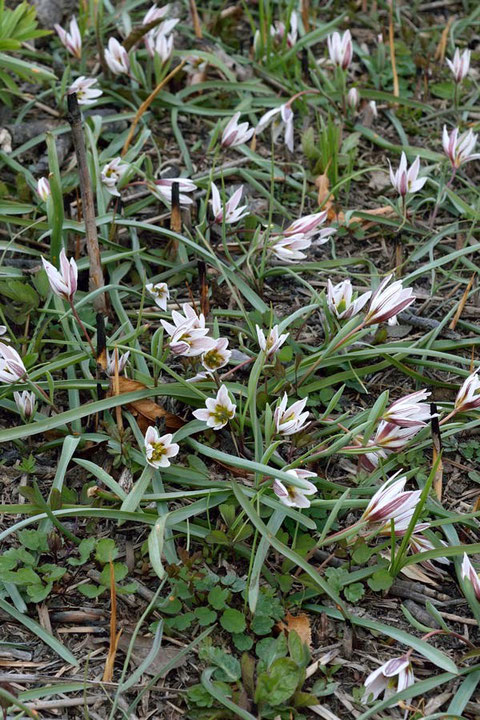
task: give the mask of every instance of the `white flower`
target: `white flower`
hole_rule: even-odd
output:
[[[467,75],[469,71],[471,55],[471,51],[468,49],[464,50],[462,54],[456,47],[453,60],[445,59],[454,77],[456,83],[460,83]]]
[[[388,321],[389,326],[397,323],[396,316],[408,307],[415,301],[415,297],[411,288],[403,288],[402,281],[394,281],[389,287],[388,284],[393,277],[393,274],[389,274],[381,283],[372,296],[369,309],[365,321],[365,325],[370,325]]]
[[[107,366],[106,371],[107,375],[111,377],[115,375],[115,352],[110,354],[107,350]],[[118,355],[118,360],[117,364],[118,366],[118,375],[122,374],[124,370],[130,355],[130,351],[128,351],[122,355]]]
[[[286,37],[287,42],[286,43],[288,48],[292,48],[296,44],[298,35],[298,17],[296,12],[292,10],[289,23],[290,27]],[[285,37],[286,27],[284,22],[276,21],[270,28],[270,33],[274,42],[281,43]]]
[[[37,193],[43,202],[46,202],[51,193],[50,185],[48,179],[45,177],[43,177],[38,180],[37,185]]]
[[[268,358],[275,354],[284,343],[288,337],[289,333],[279,335],[279,326],[277,325],[271,328],[271,329],[266,337],[261,328],[257,324],[256,326],[257,338],[260,349],[266,353],[266,357]]]
[[[255,129],[256,134],[260,134],[273,120],[272,129],[272,138],[274,143],[277,143],[279,137],[283,132],[284,136],[284,143],[292,153],[294,149],[294,128],[293,123],[294,115],[289,103],[285,104],[267,111],[260,119]]]
[[[168,35],[158,32],[157,31],[155,38],[153,46],[153,54],[157,54],[163,62],[161,63],[166,63],[168,61],[172,54],[174,46],[174,38],[172,34]]]
[[[318,235],[320,240],[324,241],[324,238],[334,233],[336,229],[329,229],[319,230],[320,226],[324,223],[327,218],[327,211],[322,211],[320,212],[303,216],[294,221],[281,232],[280,234],[285,237],[302,235],[309,238],[315,237]],[[326,231],[329,235],[325,235]]]
[[[175,457],[179,451],[179,445],[172,442],[173,434],[166,434],[160,437],[158,431],[155,427],[151,426],[147,430],[145,436],[145,443],[146,457],[148,464],[155,468],[166,467],[170,466],[170,458]]]
[[[75,261],[72,257],[69,262],[63,248],[59,255],[60,267],[59,271],[48,261],[42,257],[42,261],[51,289],[56,295],[72,303],[77,287],[77,281],[78,269]]]
[[[148,11],[144,17],[142,21],[142,25],[147,25],[157,20],[164,18],[168,12],[170,7],[170,3],[160,8],[159,9],[155,3]]]
[[[170,56],[173,50],[173,35],[170,34],[179,21],[178,17],[173,19],[166,20],[150,31],[144,36],[144,40],[146,48],[150,56],[153,57],[158,53],[163,62],[166,62]]]
[[[282,503],[288,507],[306,508],[310,507],[310,500],[305,496],[317,493],[317,489],[315,485],[307,480],[308,477],[317,477],[316,473],[300,469],[290,469],[285,472],[295,478],[304,480],[305,487],[301,488],[293,485],[289,485],[277,479],[273,481],[272,489]]]
[[[471,161],[480,158],[480,154],[471,153],[475,148],[478,136],[471,129],[463,133],[459,137],[459,129],[455,127],[449,136],[447,126],[443,125],[442,143],[444,151],[451,163],[452,167],[457,169],[463,164]]]
[[[355,87],[351,87],[347,94],[347,103],[349,107],[353,110],[355,110],[358,104],[360,97],[358,90]]]
[[[221,145],[226,148],[232,147],[246,143],[253,136],[254,128],[250,128],[248,122],[237,124],[241,114],[239,111],[230,120],[223,131],[221,141]]]
[[[358,314],[371,297],[371,292],[369,291],[363,294],[353,301],[353,291],[351,283],[349,279],[341,282],[334,286],[328,278],[327,283],[327,303],[330,311],[334,313],[338,319],[348,319]]]
[[[230,399],[226,385],[222,385],[218,391],[216,398],[208,398],[206,401],[206,407],[193,412],[193,415],[198,419],[206,422],[208,426],[215,430],[219,430],[225,426],[231,420],[235,417],[236,406]]]
[[[390,173],[390,180],[392,185],[402,198],[408,193],[414,193],[419,191],[424,185],[427,180],[427,177],[417,179],[420,168],[420,159],[418,155],[409,170],[407,167],[407,161],[405,153],[402,152],[398,170],[394,173],[391,165],[389,161]]]
[[[281,502],[288,507],[292,507],[305,508],[310,507],[310,501],[305,495],[313,495],[318,491],[314,484],[305,479],[308,477],[316,477],[316,473],[313,473],[308,470],[286,470],[284,471],[293,477],[300,478],[305,481],[306,487],[300,488],[293,485],[289,485],[277,479],[273,480],[272,490]]]
[[[365,682],[365,693],[361,701],[365,704],[372,695],[374,700],[383,692],[385,699],[409,687],[414,684],[415,680],[411,664],[406,654],[400,657],[392,659],[384,664],[368,676]]]
[[[180,205],[184,206],[192,204],[194,200],[184,193],[190,193],[196,190],[196,186],[194,182],[186,178],[179,177],[155,180],[155,185],[150,189],[158,194],[171,206],[172,200],[172,186],[175,181],[179,184],[179,199]]]
[[[377,118],[378,116],[378,112],[377,105],[375,100],[370,100],[372,101],[369,101],[368,105],[371,111],[373,118]]]
[[[464,552],[461,568],[461,575],[464,580],[469,580],[473,587],[476,598],[480,601],[480,578],[477,572],[469,559],[468,555]]]
[[[220,225],[223,221],[227,224],[232,224],[237,222],[248,214],[247,205],[239,206],[243,191],[243,185],[239,187],[231,197],[226,201],[224,209],[219,190],[213,182],[211,184],[211,198],[210,202],[212,207],[215,222]]]
[[[421,390],[403,397],[393,403],[383,414],[382,419],[385,421],[401,427],[424,427],[431,418],[430,405],[424,402],[430,395],[431,393],[425,390]]]
[[[23,391],[22,393],[18,392],[14,392],[14,397],[15,403],[22,417],[27,420],[31,418],[34,415],[36,407],[36,398],[34,392]]]
[[[211,350],[215,347],[215,340],[207,336],[208,334],[208,329],[180,328],[171,338],[169,345],[170,349],[174,354],[189,357],[196,357],[205,353]]]
[[[205,328],[205,318],[203,314],[198,315],[192,307],[187,303],[183,303],[182,308],[184,315],[182,315],[179,311],[175,310],[172,311],[172,318],[174,325],[164,320],[161,320],[162,325],[168,334],[172,336],[181,328],[186,327],[195,329],[200,328]]]
[[[408,507],[391,520],[390,519],[379,529],[379,535],[381,535],[390,537],[391,533],[391,524],[393,519],[394,533],[396,537],[403,537],[406,533],[409,527],[413,515],[415,511],[415,507]],[[423,523],[418,523],[414,526],[413,533],[420,533],[431,526],[427,521]]]
[[[81,59],[82,51],[82,40],[76,18],[72,17],[70,21],[69,31],[64,30],[59,24],[55,24],[54,27],[62,43],[70,53],[76,58]]]
[[[421,553],[439,548],[437,547],[427,538],[419,533],[418,526],[415,526],[414,532],[412,534],[409,541],[409,545],[410,549],[414,554]],[[442,576],[442,570],[436,567],[434,563],[437,562],[443,565],[450,565],[450,560],[445,557],[439,557],[432,560],[426,560],[420,561],[420,564],[431,573],[438,576]],[[447,543],[442,540],[438,540],[438,544],[448,547]],[[423,528],[426,524],[428,527],[428,523],[424,523]]]
[[[68,90],[68,94],[76,94],[78,103],[80,105],[87,105],[91,104],[99,97],[103,94],[101,90],[93,87],[97,82],[97,78],[87,78],[84,76],[80,76],[70,86]]]
[[[307,249],[311,246],[313,239],[320,245],[326,243],[329,237],[337,231],[333,228],[329,228],[319,229],[327,217],[327,211],[308,215],[296,220],[280,233],[273,233],[271,237],[272,244],[271,249],[276,257],[287,262],[294,262],[305,259],[306,255],[301,251]]]
[[[123,163],[121,157],[117,157],[106,164],[101,172],[101,181],[107,190],[111,195],[120,197],[120,193],[116,186],[128,169],[130,165]]]
[[[327,38],[328,50],[331,62],[335,65],[340,67],[344,70],[347,69],[351,62],[353,54],[353,48],[351,34],[349,30],[346,30],[342,37],[339,32],[335,32]]]
[[[476,409],[480,406],[480,387],[479,370],[476,371],[467,377],[457,394],[454,407],[456,412],[461,412]]]
[[[400,471],[382,485],[369,502],[363,514],[361,519],[371,525],[388,523],[409,511],[413,511],[417,504],[421,494],[421,490],[415,491],[404,491],[406,480],[405,476],[395,479]]]
[[[213,372],[225,366],[228,362],[231,356],[232,352],[227,349],[229,342],[227,338],[220,338],[215,341],[215,345],[201,356],[201,362],[204,368],[209,372]]]
[[[25,378],[27,371],[21,358],[17,351],[12,347],[0,341],[0,382],[11,384]]]
[[[123,46],[113,37],[109,39],[107,48],[104,53],[106,62],[109,68],[114,75],[125,74],[129,75],[130,66],[129,57],[127,52]]]
[[[285,393],[274,413],[274,420],[277,433],[288,436],[299,432],[305,428],[309,413],[308,411],[303,412],[309,396],[295,402],[287,409],[288,397]]]
[[[167,283],[160,282],[162,283],[149,283],[145,285],[146,289],[154,299],[155,303],[161,310],[166,311],[167,309],[167,302],[170,298],[170,294],[169,289]]]
[[[199,356],[215,347],[216,341],[208,336],[208,330],[205,326],[205,319],[202,313],[198,316],[192,307],[185,303],[182,307],[185,314],[185,317],[175,310],[172,311],[172,317],[174,325],[164,320],[161,320],[162,325],[171,338],[170,343],[170,350],[175,354],[191,357]]]
[[[296,236],[282,237],[276,240],[271,246],[271,250],[277,258],[286,262],[297,262],[306,258],[306,254],[301,251],[307,249],[311,246],[312,242],[311,238],[306,237],[303,235]]]
[[[369,469],[374,469],[377,465],[380,459],[386,458],[388,454],[403,447],[421,430],[422,426],[418,424],[408,427],[402,427],[392,422],[386,422],[382,420],[379,424],[375,436],[369,444],[379,447],[379,449],[369,452],[364,456],[362,464]]]

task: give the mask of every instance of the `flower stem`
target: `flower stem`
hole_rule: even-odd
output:
[[[91,339],[88,332],[83,323],[74,305],[73,300],[70,300],[70,305],[72,312],[73,316],[78,323],[83,332],[90,347],[93,357],[97,356]]]

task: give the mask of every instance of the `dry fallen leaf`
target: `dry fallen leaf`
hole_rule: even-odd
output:
[[[325,173],[318,176],[315,180],[315,185],[318,191],[318,205],[327,211],[331,206],[332,202],[329,198],[330,196],[329,185],[329,181],[327,173]]]
[[[425,574],[417,565],[410,565],[402,568],[401,572],[407,577],[412,580],[420,582],[429,585],[438,586],[438,583]]]
[[[164,418],[166,430],[176,430],[184,425],[184,421],[179,417],[167,411],[151,399],[147,398],[126,405],[127,409],[131,411],[136,417],[140,429],[144,433],[149,426],[154,424],[157,418]],[[114,389],[112,381],[108,394],[108,397],[118,394],[123,394],[144,389],[148,386],[120,375],[118,379],[118,393],[114,393]],[[161,388],[159,388],[159,394],[161,394]]]
[[[277,624],[279,629],[287,633],[294,631],[298,634],[303,643],[307,645],[310,649],[312,640],[311,633],[311,629],[309,617],[304,612],[294,617],[289,611],[285,617],[284,621],[281,621]]]
[[[162,669],[170,662],[175,661],[171,669],[184,665],[187,659],[185,655],[176,659],[179,654],[179,649],[175,647],[165,647],[161,646],[153,660],[144,673],[153,676],[162,673]],[[153,637],[145,637],[137,635],[131,655],[131,661],[137,666],[143,662],[151,650],[153,642]],[[132,637],[132,633],[128,632],[123,632],[118,642],[118,649],[126,653],[130,645]]]

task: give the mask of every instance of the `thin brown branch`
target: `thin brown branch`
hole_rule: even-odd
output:
[[[78,166],[80,190],[82,201],[87,250],[90,262],[89,269],[89,283],[90,289],[95,290],[104,287],[104,279],[100,255],[96,222],[93,191],[87,162],[85,140],[83,131],[81,114],[76,94],[72,93],[67,96],[68,108],[68,120],[71,127],[72,137]],[[98,312],[107,313],[107,298],[103,292],[95,297],[93,303],[95,308]]]

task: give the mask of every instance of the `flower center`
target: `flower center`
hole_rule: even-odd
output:
[[[215,349],[213,349],[204,354],[204,364],[211,369],[216,369],[222,366],[224,361],[224,357]]]
[[[152,454],[151,459],[154,461],[160,461],[162,458],[166,453],[166,449],[162,442],[156,442],[152,444]]]
[[[216,422],[221,423],[225,423],[229,421],[229,420],[233,418],[233,412],[225,406],[217,405],[214,411],[211,413]]]

